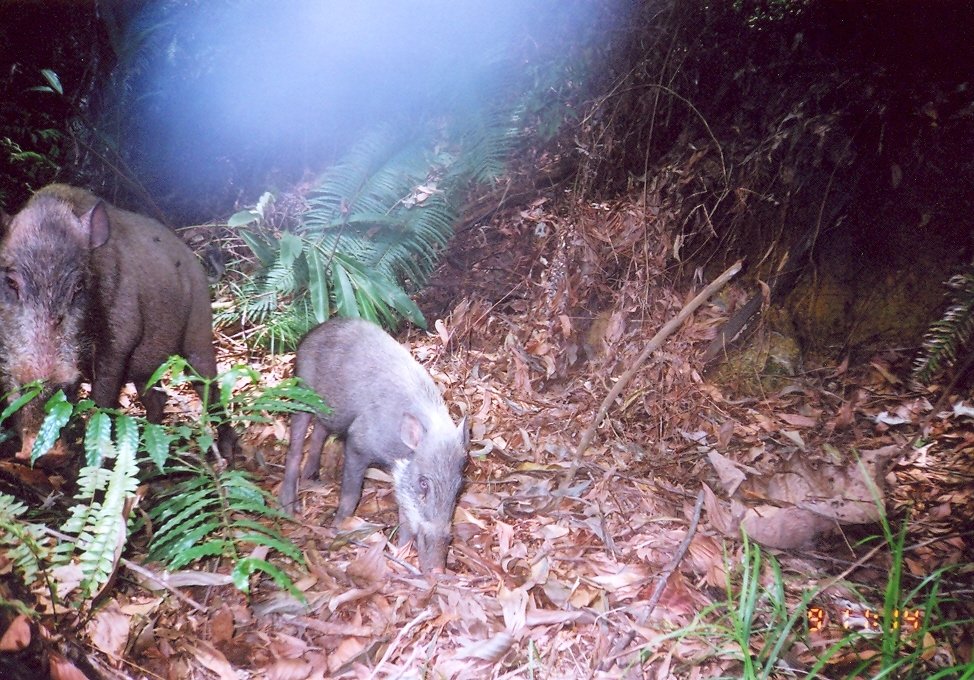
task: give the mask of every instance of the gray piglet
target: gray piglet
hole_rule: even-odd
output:
[[[373,323],[359,319],[332,319],[311,330],[298,346],[295,373],[320,395],[331,411],[327,414],[296,413],[292,416],[290,441],[280,499],[283,507],[292,514],[296,507],[298,478],[305,436],[311,420],[315,420],[304,477],[312,477],[319,469],[322,445],[330,432],[345,440],[340,499],[336,522],[353,514],[361,496],[365,470],[373,465],[392,473],[399,511],[401,541],[415,540],[421,569],[426,572],[444,570],[451,537],[452,520],[467,460],[468,435],[465,417],[458,426],[453,422],[439,392],[426,370],[398,342]]]

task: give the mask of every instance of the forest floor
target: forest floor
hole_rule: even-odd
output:
[[[743,553],[739,524],[749,508],[789,505],[774,493],[791,477],[822,475],[844,495],[836,476],[855,476],[854,453],[879,456],[860,495],[867,520],[874,492],[884,499],[893,533],[906,520],[902,589],[908,593],[945,566],[937,621],[970,620],[973,438],[970,410],[958,399],[932,414],[934,395],[912,391],[897,377],[911,357],[892,351],[859,366],[798,367],[769,393],[709,382],[697,360],[719,325],[747,296],[731,284],[655,351],[614,403],[559,504],[549,504],[572,463],[573,452],[615,379],[631,366],[650,338],[703,287],[677,279],[667,210],[647,193],[611,204],[559,204],[546,200],[464,227],[419,302],[430,323],[430,333],[414,329],[402,338],[438,384],[455,418],[470,417],[472,446],[446,576],[428,579],[417,574],[414,554],[386,540],[398,517],[389,478],[378,472],[370,477],[356,515],[337,529],[330,524],[339,493],[332,470],[301,490],[302,512],[284,533],[303,549],[309,572],[282,562],[308,600],[307,607],[266,580],[247,598],[232,590],[193,593],[212,614],[190,614],[175,600],[157,610],[154,637],[130,661],[161,677],[183,677],[200,663],[224,678],[639,678],[740,676],[742,650],[711,626],[728,612],[727,580],[740,584]],[[821,526],[805,518],[771,529],[771,545],[796,537],[792,551],[777,551],[787,613],[800,612],[786,659],[793,669],[807,668],[850,629],[876,627],[894,560],[882,542],[861,540],[882,533],[878,524],[842,525],[832,517]],[[288,426],[284,420],[248,432],[245,441],[252,466],[276,495],[283,468]],[[970,626],[940,630],[925,640],[930,664],[970,661]],[[224,337],[223,364],[247,360],[272,381],[289,375],[292,356],[256,356]],[[647,604],[661,574],[676,557],[694,519],[694,500],[703,488],[705,512],[654,609]],[[759,608],[750,645],[755,656],[770,637],[770,615]],[[857,655],[849,651],[833,656],[823,674],[842,676]],[[772,592],[773,576],[766,553],[759,581]],[[812,622],[807,626],[801,597],[814,591]],[[923,604],[903,599],[904,615]],[[669,635],[692,623],[696,634]],[[868,635],[857,642],[859,653],[870,646]],[[922,429],[922,446],[909,444]]]
[[[120,579],[79,637],[82,648],[121,678],[507,678],[668,678],[743,677],[741,640],[757,663],[770,663],[767,678],[803,674],[826,655],[821,677],[845,677],[865,658],[888,664],[912,649],[925,672],[971,660],[974,589],[971,585],[974,446],[973,410],[958,396],[933,409],[943,387],[920,392],[903,382],[910,355],[887,351],[860,365],[793,366],[791,372],[713,380],[698,359],[720,326],[752,293],[732,281],[648,357],[608,410],[574,476],[566,480],[579,443],[609,391],[655,335],[707,282],[702,271],[686,276],[670,231],[675,214],[652,189],[611,203],[587,204],[545,197],[464,225],[418,302],[429,322],[429,332],[414,328],[400,338],[432,376],[456,420],[465,415],[471,427],[470,455],[445,576],[426,578],[415,567],[415,553],[389,541],[398,513],[388,475],[371,472],[355,517],[334,528],[331,519],[339,500],[334,468],[325,466],[320,481],[302,485],[298,517],[280,528],[304,552],[305,567],[257,548],[291,577],[307,603],[254,576],[249,597],[229,585],[185,587],[176,599]],[[283,472],[289,422],[281,418],[243,433],[244,465],[276,497]],[[271,385],[290,375],[293,356],[257,353],[232,335],[218,333],[221,369],[247,362]],[[887,616],[903,622],[904,642],[891,653],[873,634]],[[753,611],[739,588],[747,580],[758,585]],[[893,539],[882,537],[876,506],[884,506]],[[933,579],[937,584],[936,607],[926,607]],[[764,548],[742,542],[741,525]],[[888,550],[903,525],[903,549]],[[189,408],[177,398],[172,411]]]

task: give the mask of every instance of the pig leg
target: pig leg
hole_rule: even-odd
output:
[[[279,501],[285,511],[293,515],[296,509],[298,480],[305,437],[313,414],[303,411],[298,411],[292,414],[291,423],[290,441],[286,458],[284,479],[279,494]]]
[[[90,396],[97,406],[101,408],[117,408],[119,403],[119,396],[123,382],[124,375],[123,362],[117,361],[107,358],[103,358],[96,361],[95,373]]]
[[[342,477],[339,506],[335,518],[336,523],[353,514],[361,498],[365,472],[368,466],[369,460],[367,453],[356,445],[356,438],[351,430],[355,428],[354,422],[346,440],[342,471]]]
[[[316,418],[313,427],[310,439],[307,460],[304,467],[302,475],[302,479],[314,479],[319,477],[320,466],[321,462],[321,455],[324,443],[328,436],[329,432],[324,423],[320,418]]]
[[[165,391],[158,387],[146,388],[146,380],[142,380],[135,382],[139,397],[146,411],[146,417],[149,422],[157,424],[162,422],[165,407],[167,400],[167,395]]]

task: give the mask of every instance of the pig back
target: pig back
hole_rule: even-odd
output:
[[[128,367],[131,378],[147,377],[172,354],[188,354],[185,337],[199,337],[199,344],[212,343],[212,324],[208,285],[205,275],[195,255],[181,239],[158,221],[104,203],[110,226],[109,241],[91,252],[94,308],[91,315],[97,329],[101,323],[101,341],[122,352],[131,351]],[[79,218],[89,211],[99,199],[87,190],[56,184],[44,188],[36,195],[52,195],[69,204]]]
[[[411,456],[412,452],[403,442],[400,435],[400,424],[404,413],[410,413],[420,420],[428,432],[454,436],[456,428],[432,379],[407,350],[375,324],[361,319],[333,319],[315,328],[301,341],[297,352],[295,373],[320,395],[332,411],[321,418],[328,430],[343,437],[354,424],[378,463],[389,465],[392,459]]]

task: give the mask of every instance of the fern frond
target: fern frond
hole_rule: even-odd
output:
[[[300,551],[275,528],[250,519],[254,517],[276,521],[287,517],[269,502],[270,497],[253,482],[246,473],[234,470],[217,473],[207,468],[184,465],[177,470],[191,475],[172,487],[150,512],[150,517],[158,528],[150,545],[148,559],[162,561],[169,569],[176,570],[204,557],[228,557],[237,565],[255,544],[266,545],[299,563],[303,560]],[[245,581],[236,585],[246,590],[248,585]],[[291,588],[289,580],[281,584]]]
[[[22,517],[28,508],[13,497],[5,494],[0,494],[0,551],[28,585],[34,584],[45,563],[52,555],[51,549],[54,539],[45,534],[45,526],[24,521]]]
[[[943,316],[931,325],[924,338],[920,356],[914,362],[913,375],[916,380],[922,383],[928,383],[956,362],[961,348],[971,347],[970,342],[974,332],[974,265],[968,265],[964,270],[947,281],[949,306]]]
[[[375,130],[361,138],[345,157],[322,174],[307,201],[307,206],[292,234],[284,233],[275,249],[273,234],[262,237],[249,231],[244,238],[264,267],[249,286],[241,290],[234,309],[220,319],[253,319],[264,325],[259,338],[286,339],[280,330],[309,329],[308,321],[320,323],[333,314],[364,317],[390,327],[402,316],[425,328],[421,312],[405,294],[425,285],[453,236],[462,199],[472,185],[496,182],[521,137],[525,122],[525,105],[509,103],[507,93],[496,87],[457,92],[453,107],[446,115],[414,125],[409,133],[395,134],[390,127]],[[509,59],[486,59],[484,72],[510,68]],[[304,245],[285,254],[285,240],[298,236]],[[484,78],[486,82],[505,79]],[[294,303],[305,300],[303,308]]]
[[[113,446],[104,429],[97,425],[94,429],[89,422],[88,436],[106,439],[90,446],[104,451],[106,458],[114,458],[114,466],[110,471],[99,467],[85,466],[80,473],[76,498],[82,502],[72,508],[70,516],[62,528],[63,532],[77,537],[78,563],[84,576],[81,584],[84,594],[91,595],[105,585],[114,571],[127,539],[126,518],[124,508],[127,499],[133,497],[139,484],[136,458],[139,442],[139,431],[135,420],[127,416],[118,416],[115,421],[116,441]],[[93,500],[100,491],[104,491],[101,502]]]

